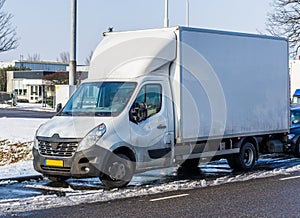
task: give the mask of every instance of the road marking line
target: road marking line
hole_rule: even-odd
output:
[[[176,195],[165,197],[153,199],[150,200],[150,202],[158,201],[163,200],[169,199],[182,197],[190,195],[188,194],[182,194],[180,195]]]
[[[292,176],[294,177],[289,177],[278,179],[281,181],[287,180],[300,178],[300,176]]]

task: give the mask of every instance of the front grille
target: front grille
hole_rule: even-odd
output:
[[[78,142],[56,142],[42,141],[40,139],[38,144],[39,146],[39,151],[41,155],[49,156],[64,157],[72,157],[77,149],[78,145]]]

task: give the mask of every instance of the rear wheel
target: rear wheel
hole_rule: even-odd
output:
[[[199,164],[199,160],[201,159],[198,158],[194,158],[196,159],[188,159],[183,162],[180,166],[181,168],[188,169],[193,169],[197,168]]]
[[[296,143],[294,152],[294,156],[298,158],[300,158],[300,141],[299,139]]]
[[[255,147],[252,143],[248,142],[247,142],[241,146],[240,151],[239,153],[235,154],[232,155],[227,158],[229,166],[233,169],[236,170],[251,170],[254,165],[257,157],[256,156],[256,151]]]
[[[134,173],[134,168],[135,164],[133,162],[127,155],[123,154],[113,154],[109,161],[108,162],[106,167],[104,168],[106,169],[104,173],[100,178],[100,179],[105,186],[109,188],[117,188],[126,186],[130,181],[131,180]]]

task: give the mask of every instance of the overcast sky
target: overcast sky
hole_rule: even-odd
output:
[[[4,10],[14,15],[12,22],[16,28],[18,36],[20,39],[18,48],[8,52],[0,53],[0,61],[18,60],[22,54],[25,60],[30,55],[39,54],[42,60],[55,62],[61,52],[68,52],[70,48],[70,0],[7,0],[4,6]],[[77,61],[80,64],[84,64],[85,60],[94,49],[102,38],[102,32],[106,31],[109,27],[114,27],[114,31],[121,30],[130,30],[163,27],[164,15],[164,0],[78,0],[78,28]],[[251,33],[265,32],[265,26],[267,14],[273,11],[271,5],[274,0],[189,0],[190,6],[190,26],[195,27],[226,30]],[[185,0],[169,0],[169,8],[170,26],[185,25]]]

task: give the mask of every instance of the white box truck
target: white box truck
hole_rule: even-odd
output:
[[[233,169],[248,170],[252,168],[260,153],[286,152],[287,147],[286,142],[289,129],[289,97],[288,42],[285,38],[184,27],[105,33],[104,38],[94,52],[89,71],[88,79],[82,83],[60,112],[37,130],[33,149],[34,169],[53,180],[62,180],[72,177],[99,177],[105,186],[112,187],[125,186],[131,179],[134,173],[154,169],[179,165],[183,168],[196,167],[200,161],[208,161],[215,159],[226,158]]]

